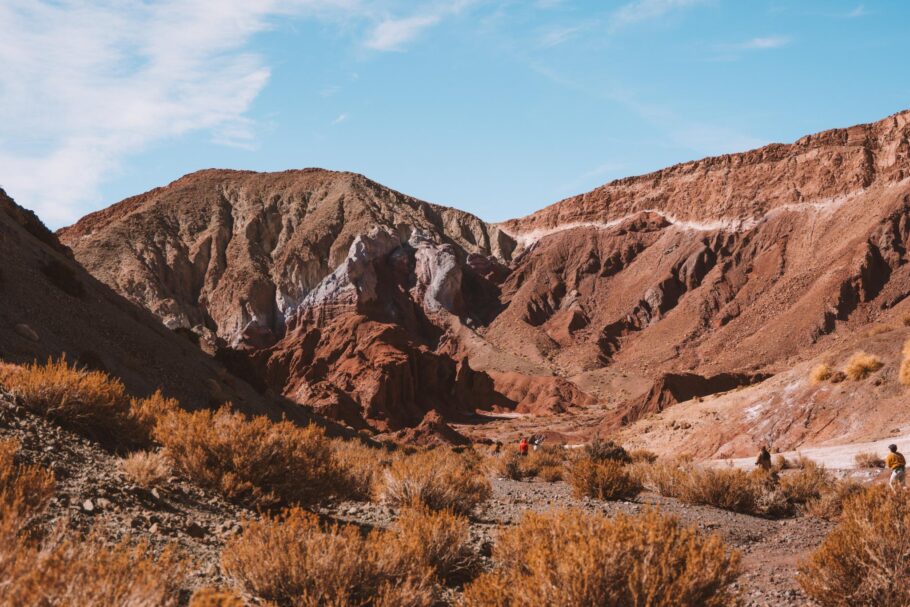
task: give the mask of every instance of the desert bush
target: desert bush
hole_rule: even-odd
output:
[[[834,372],[828,364],[821,363],[812,368],[810,375],[810,380],[814,386],[829,380]]]
[[[392,529],[384,535],[386,547],[386,569],[404,577],[413,571],[420,571],[428,568],[439,581],[460,581],[471,575],[478,563],[470,544],[468,519],[448,511],[434,511],[421,507],[403,509]]]
[[[160,390],[146,398],[133,398],[130,402],[130,416],[135,419],[146,434],[143,442],[148,443],[152,441],[152,436],[155,426],[159,419],[170,413],[180,411],[179,401],[165,397]]]
[[[190,599],[188,607],[246,607],[247,603],[235,593],[229,590],[222,590],[208,587],[204,587],[195,591]]]
[[[132,453],[119,461],[119,466],[124,475],[130,480],[141,487],[148,488],[162,484],[170,476],[172,469],[172,464],[169,458],[162,452],[141,451]]]
[[[545,466],[540,469],[538,477],[547,482],[555,482],[563,480],[565,473],[565,465],[553,465],[551,466]]]
[[[331,439],[331,443],[333,456],[337,463],[340,470],[340,476],[343,486],[339,486],[339,492],[346,498],[364,501],[370,500],[382,475],[383,470],[390,464],[392,457],[386,450],[370,447],[357,440]]]
[[[248,418],[241,413],[233,412],[226,406],[215,412],[204,410],[191,413],[179,410],[171,411],[160,417],[154,431],[154,438],[166,448],[177,469],[198,484],[216,489],[234,501],[266,507],[295,504],[306,505],[319,502],[337,493],[344,485],[342,472],[332,454],[332,449],[322,430],[312,425],[303,429],[287,421],[273,422],[264,417]]]
[[[377,605],[428,606],[433,604],[432,569],[427,565],[404,573],[400,565],[413,555],[402,557],[390,542],[388,532],[375,531],[365,536],[354,526],[343,527],[334,525],[321,529],[315,516],[296,508],[279,517],[265,517],[257,521],[248,521],[242,534],[228,543],[223,550],[221,560],[225,572],[239,582],[247,592],[280,605],[310,607],[326,605]]]
[[[833,384],[837,384],[842,382],[847,379],[847,375],[842,371],[834,371],[828,381]]]
[[[770,482],[765,483],[766,492],[761,501],[761,509],[767,514],[774,516],[783,516],[794,515],[804,511],[808,503],[817,501],[824,495],[834,490],[836,481],[828,470],[810,461],[793,473],[782,476],[778,482],[774,476],[770,476]]]
[[[55,485],[53,473],[41,467],[17,464],[15,460],[19,449],[19,443],[14,440],[0,441],[0,520],[8,521],[18,529],[27,524],[29,518],[44,511],[54,492]]]
[[[873,355],[863,352],[855,352],[847,362],[844,369],[844,372],[847,378],[853,381],[857,381],[864,380],[883,366],[883,364],[879,358]]]
[[[622,463],[631,463],[631,458],[625,449],[611,440],[604,440],[596,436],[592,441],[585,445],[584,450],[584,454],[590,459],[596,461],[606,461],[610,460]]]
[[[637,464],[640,468],[639,476],[645,487],[666,497],[678,497],[682,490],[684,480],[691,466],[689,463],[676,460],[663,460],[650,464]]]
[[[640,463],[653,464],[658,458],[657,454],[647,449],[635,449],[628,452],[630,458],[632,463]]]
[[[381,499],[391,504],[401,506],[415,506],[422,505],[434,510],[450,510],[462,514],[469,514],[479,505],[489,499],[492,489],[490,482],[483,472],[481,459],[473,455],[457,454],[446,448],[437,448],[396,459],[385,472],[380,491]]]
[[[841,516],[843,509],[844,503],[864,490],[863,484],[849,479],[843,479],[835,482],[831,488],[824,492],[819,498],[810,500],[803,505],[802,511],[807,515],[828,520],[833,520]]]
[[[34,412],[112,448],[128,449],[147,444],[149,430],[131,412],[130,400],[122,383],[102,372],[83,370],[70,365],[62,358],[56,361],[50,359],[43,366],[36,363],[6,371],[2,381],[12,393],[20,398],[25,406]]]
[[[910,340],[904,343],[902,350],[902,358],[899,370],[898,378],[900,383],[905,386],[910,386]]]
[[[690,467],[683,475],[677,497],[683,501],[694,504],[708,505],[723,509],[746,514],[756,514],[761,512],[760,505],[765,488],[765,475],[747,473],[739,469],[727,468],[722,469]]]
[[[632,475],[627,467],[618,461],[608,460],[597,461],[586,457],[581,457],[573,461],[569,468],[568,479],[577,498],[585,496],[606,500],[632,499],[640,493],[643,487],[637,478]]]
[[[502,478],[513,480],[522,480],[526,474],[526,469],[523,465],[523,462],[526,458],[517,453],[510,453],[502,454],[497,460],[495,468],[498,475]]]
[[[878,454],[871,452],[862,452],[855,455],[854,460],[858,468],[885,468],[885,461]]]
[[[538,470],[546,467],[563,465],[567,459],[566,449],[561,445],[540,445],[536,450],[532,450],[527,458],[532,466]]]
[[[558,605],[568,607],[646,605],[653,607],[717,607],[735,604],[737,599],[733,585],[739,573],[739,554],[728,549],[718,535],[704,536],[693,528],[682,526],[676,519],[651,511],[638,516],[619,515],[612,519],[576,511],[558,511],[544,514],[527,513],[519,524],[502,532],[494,549],[495,569],[466,587],[463,602],[467,607],[519,605]]]
[[[794,467],[792,462],[783,455],[779,453],[774,459],[773,469],[778,472],[790,469]]]
[[[800,568],[798,581],[808,596],[824,607],[846,607],[856,605],[874,605],[882,607],[896,607],[910,605],[910,585],[906,582],[910,574],[910,561],[907,557],[907,547],[910,543],[910,502],[902,495],[893,495],[886,487],[876,486],[847,500],[839,523],[822,544]]]
[[[60,531],[51,538],[37,544],[17,534],[3,520],[0,528],[0,607],[68,605],[86,607],[108,607],[112,605],[130,605],[154,607],[177,606],[180,588],[184,584],[186,568],[184,562],[173,549],[167,548],[154,559],[147,544],[130,545],[125,542],[111,547],[94,534],[85,540],[62,539]]]

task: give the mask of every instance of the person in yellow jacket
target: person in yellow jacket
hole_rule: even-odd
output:
[[[895,444],[888,445],[889,452],[885,460],[886,466],[892,471],[891,476],[889,481],[889,485],[892,491],[896,491],[898,486],[903,487],[905,480],[905,473],[906,461],[904,456],[898,452]]]

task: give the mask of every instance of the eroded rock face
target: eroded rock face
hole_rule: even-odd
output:
[[[647,175],[621,180],[496,227],[467,214],[417,201],[355,175],[314,170],[269,174],[207,170],[92,215],[61,233],[61,239],[94,274],[128,297],[148,307],[171,326],[191,328],[237,355],[238,370],[268,387],[353,425],[392,431],[419,424],[430,410],[454,418],[478,408],[502,407],[536,415],[571,414],[575,407],[603,406],[608,420],[638,419],[682,397],[668,387],[647,391],[662,377],[741,377],[773,374],[819,354],[873,322],[888,322],[905,313],[910,297],[910,113],[905,112],[876,123],[811,135],[794,143],[682,164]]]

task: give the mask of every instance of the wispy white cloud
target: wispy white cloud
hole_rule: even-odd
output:
[[[710,0],[633,0],[614,11],[610,20],[610,28],[615,30],[623,27],[642,22],[657,19],[677,10],[690,8],[707,3]]]
[[[332,125],[336,125],[346,121],[348,118],[348,114],[346,113],[340,113],[331,123]]]
[[[539,46],[546,48],[551,48],[562,44],[574,38],[588,27],[586,24],[581,24],[572,26],[556,27],[544,31],[539,40]]]
[[[789,45],[791,41],[790,37],[780,36],[769,36],[765,37],[756,37],[732,47],[742,50],[763,50],[780,48]]]
[[[424,16],[415,16],[403,18],[389,18],[384,20],[376,26],[371,35],[364,44],[370,49],[382,51],[401,51],[407,43],[412,42],[424,29],[438,24],[442,18],[438,15],[428,15]]]
[[[860,4],[845,15],[848,18],[859,18],[868,15],[868,11],[864,5]]]
[[[205,133],[217,144],[254,150],[260,125],[248,116],[253,102],[266,85],[272,72],[264,57],[252,50],[253,37],[272,28],[280,17],[320,19],[355,37],[355,43],[386,51],[402,47],[424,29],[470,6],[475,0],[442,0],[428,13],[396,20],[388,17],[390,8],[402,6],[391,0],[137,0],[1,0],[0,13],[0,185],[54,227],[70,222],[101,204],[101,185],[121,168],[125,159],[156,143],[195,132]],[[328,97],[339,90],[334,84],[318,92]]]

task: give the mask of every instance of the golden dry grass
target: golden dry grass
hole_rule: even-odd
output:
[[[806,515],[833,521],[841,516],[845,502],[864,491],[864,486],[859,482],[849,479],[842,479],[837,481],[817,499],[810,500],[803,505],[802,510]]]
[[[549,482],[555,482],[563,480],[566,473],[566,469],[564,465],[553,465],[551,466],[545,466],[540,469],[538,477],[544,481]]]
[[[632,462],[637,464],[640,463],[653,464],[658,458],[658,454],[646,449],[633,449],[628,452]]]
[[[522,480],[527,474],[527,470],[523,463],[527,458],[517,453],[508,452],[495,459],[494,467],[497,474],[502,478],[513,480]]]
[[[12,393],[21,398],[24,405],[34,412],[112,448],[128,449],[147,444],[150,430],[140,419],[133,415],[130,400],[122,383],[102,372],[79,369],[69,365],[63,357],[56,361],[50,360],[44,365],[34,364],[4,370],[2,382]]]
[[[892,494],[885,486],[875,486],[847,500],[839,523],[822,544],[800,568],[799,583],[808,596],[823,607],[846,607],[856,605],[874,605],[878,607],[902,607],[910,604],[910,559],[906,556],[910,542],[910,503],[905,496]]]
[[[178,604],[179,591],[184,582],[186,569],[183,560],[171,549],[166,549],[156,558],[150,557],[147,544],[130,545],[126,542],[111,547],[98,536],[90,535],[86,540],[66,539],[61,525],[48,537],[39,540],[34,533],[25,533],[32,519],[43,512],[53,494],[54,483],[51,473],[38,467],[15,464],[16,443],[7,441],[0,444],[0,590],[0,607],[53,606],[107,607],[111,605],[134,605],[138,607],[165,607]]]
[[[432,522],[409,520],[412,529],[407,539],[400,539],[396,531],[374,531],[364,536],[356,527],[332,525],[322,528],[314,515],[295,508],[278,517],[265,517],[257,521],[248,521],[242,534],[229,542],[223,551],[221,559],[224,570],[254,596],[283,605],[313,607],[325,605],[395,605],[419,607],[432,605],[437,597],[433,582],[439,567],[443,569],[453,563],[445,554],[448,550],[459,551],[463,546],[456,540],[454,544],[445,544],[460,534],[460,527],[436,519]],[[445,528],[441,531],[433,527],[436,523]]]
[[[331,439],[331,444],[333,456],[340,470],[340,476],[344,486],[339,488],[339,493],[349,499],[364,501],[369,501],[372,497],[382,476],[382,471],[389,466],[393,458],[387,450],[370,447],[357,440]]]
[[[871,452],[862,452],[855,455],[854,460],[858,468],[885,468],[885,461],[878,454]]]
[[[569,467],[568,474],[568,480],[576,497],[582,497],[586,496],[604,500],[632,499],[640,493],[643,487],[637,478],[633,475],[628,467],[618,461],[612,460],[597,461],[583,456],[573,461]]]
[[[566,607],[645,605],[652,607],[718,607],[736,604],[736,592],[732,586],[739,573],[739,555],[729,549],[718,536],[705,536],[671,518],[652,511],[633,517],[621,514],[611,519],[578,511],[559,511],[543,514],[527,513],[519,525],[503,530],[494,549],[495,570],[482,575],[465,589],[463,604],[467,607],[525,605],[558,605]]]
[[[224,590],[208,587],[204,587],[195,591],[190,599],[188,607],[246,607],[247,603],[235,593],[229,590]]]
[[[492,495],[492,488],[489,480],[484,473],[481,459],[469,453],[456,453],[446,448],[439,448],[402,457],[394,461],[384,475],[379,491],[380,500],[399,506],[425,506],[434,510],[450,510],[463,514],[469,514]]]
[[[848,359],[843,371],[847,378],[852,381],[860,381],[866,379],[873,373],[882,368],[883,364],[877,356],[863,352],[857,352]]]
[[[824,363],[820,363],[812,368],[810,375],[810,380],[813,385],[817,385],[826,382],[832,377],[833,371],[829,365]]]
[[[264,417],[249,418],[224,406],[216,412],[206,410],[189,413],[179,410],[171,411],[160,417],[154,431],[154,438],[166,448],[177,469],[194,482],[218,490],[230,499],[243,503],[265,507],[296,504],[305,505],[317,503],[338,492],[344,485],[341,470],[333,457],[332,448],[321,429],[314,426],[302,428],[285,421],[275,423]]]
[[[119,467],[127,479],[144,488],[149,488],[160,485],[165,482],[172,472],[172,462],[163,452],[138,451],[130,454],[119,461]]]
[[[910,339],[904,343],[902,350],[902,358],[899,370],[898,378],[900,383],[905,386],[910,386]]]

